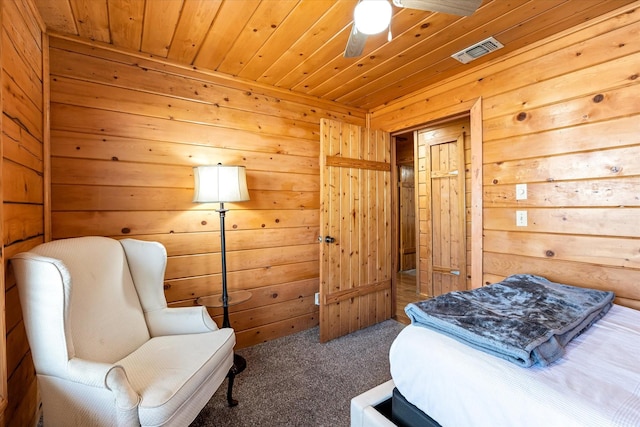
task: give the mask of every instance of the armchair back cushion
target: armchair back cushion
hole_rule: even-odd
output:
[[[60,298],[68,310],[62,307],[69,317],[66,322],[72,341],[67,343],[68,356],[108,363],[113,363],[128,355],[150,339],[150,335],[122,246],[117,240],[91,236],[68,240],[51,241],[35,248],[30,252],[46,257],[56,259],[54,263],[63,282],[64,295],[56,295],[51,299],[39,298],[44,306],[38,310],[52,315],[33,317],[28,313],[23,313],[25,320],[33,323],[48,322],[54,319],[60,323]],[[39,331],[46,328],[31,328]],[[64,330],[59,331],[64,337]],[[46,289],[55,287],[41,287]]]

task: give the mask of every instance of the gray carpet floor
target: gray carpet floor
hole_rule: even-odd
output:
[[[234,396],[239,402],[238,406],[230,408],[226,405],[226,380],[190,427],[227,427],[246,426],[256,427],[287,426],[322,426],[333,427],[348,426],[350,419],[350,399],[367,390],[390,379],[388,355],[391,342],[405,326],[393,320],[388,320],[379,324],[323,344],[319,343],[319,332],[318,327],[237,351],[247,360],[247,369],[236,378],[234,386]]]

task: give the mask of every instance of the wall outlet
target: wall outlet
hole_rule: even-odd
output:
[[[526,200],[527,198],[527,185],[528,184],[525,183],[521,184],[516,184],[515,188],[516,192],[516,200]]]
[[[314,296],[314,301],[315,305],[319,306],[319,294],[317,291]]]
[[[527,211],[516,211],[516,226],[527,226],[528,219],[527,218]]]

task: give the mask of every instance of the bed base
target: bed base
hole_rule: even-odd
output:
[[[351,427],[442,427],[437,422],[405,399],[395,386],[393,379],[355,397],[351,401]]]

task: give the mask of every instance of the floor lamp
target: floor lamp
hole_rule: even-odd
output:
[[[229,166],[218,164],[214,165],[198,166],[193,168],[195,182],[193,202],[206,203],[219,203],[220,227],[221,251],[221,268],[222,286],[223,328],[230,327],[228,307],[229,301],[226,272],[225,216],[227,211],[224,207],[224,202],[232,202],[249,201],[249,195],[246,182],[245,166]],[[235,406],[238,402],[231,397],[235,375],[243,371],[246,366],[246,361],[240,356],[234,353],[234,364],[228,373],[229,383],[227,398],[229,406]]]

